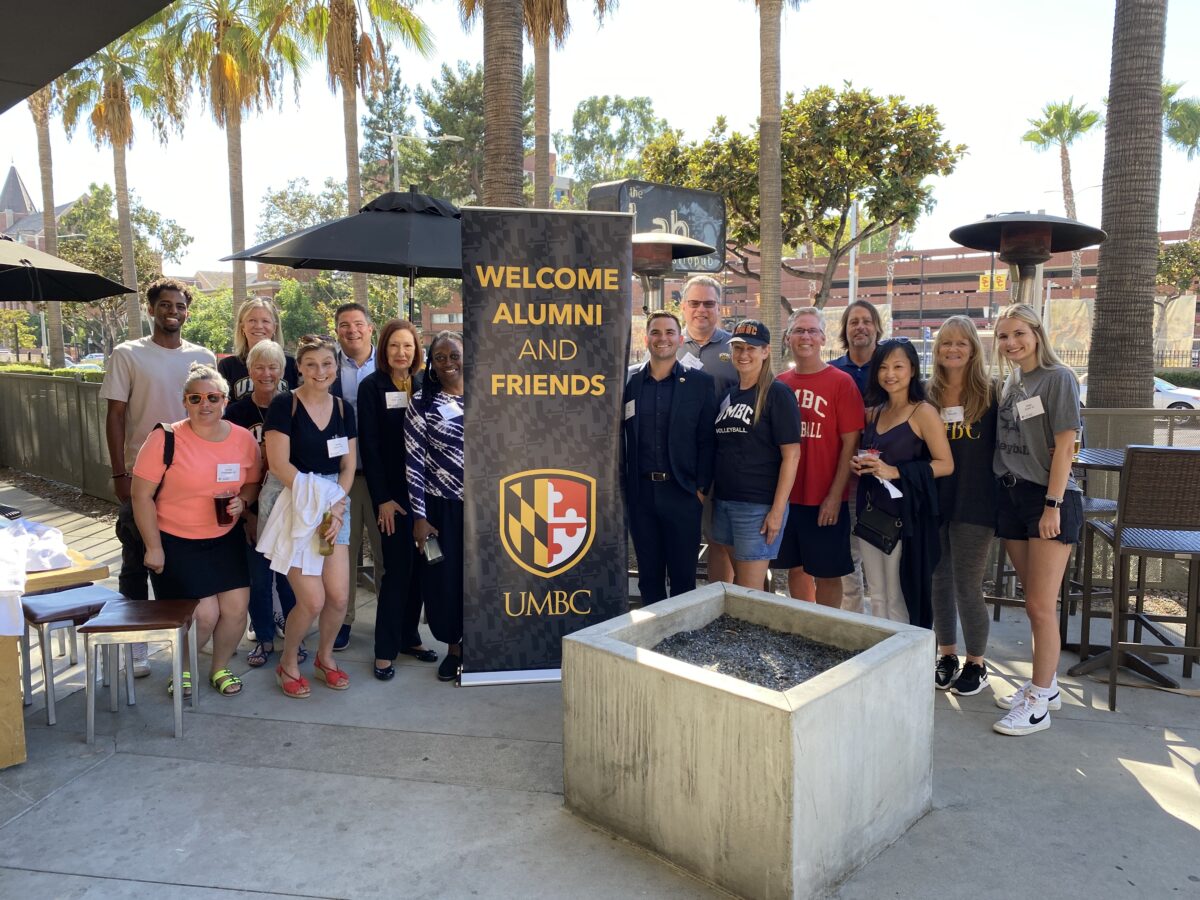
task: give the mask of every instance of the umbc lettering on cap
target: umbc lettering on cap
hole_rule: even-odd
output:
[[[482,287],[501,287],[509,289],[531,289],[568,291],[581,290],[621,291],[619,268],[568,268],[540,267],[535,269],[527,266],[485,266],[476,264],[475,269],[476,277]]]
[[[535,396],[579,396],[586,395],[601,396],[605,394],[605,375],[599,375],[538,373],[534,374],[493,373],[490,377],[490,395]]]

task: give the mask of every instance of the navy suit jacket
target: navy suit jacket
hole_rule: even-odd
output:
[[[716,404],[714,379],[699,369],[687,370],[677,361],[670,376],[676,380],[673,392],[668,428],[668,453],[671,476],[686,492],[709,491],[713,480],[715,461],[715,432]],[[627,500],[636,501],[639,485],[639,428],[641,416],[636,401],[634,415],[624,418],[622,430],[622,455]],[[623,415],[630,401],[640,397],[643,380],[648,377],[649,362],[628,377],[623,400]]]

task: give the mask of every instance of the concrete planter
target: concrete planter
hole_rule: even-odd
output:
[[[564,771],[566,805],[579,816],[637,843],[727,890],[752,898],[820,897],[901,835],[930,809],[934,636],[926,630],[795,601],[762,592],[717,583],[577,632],[563,639]],[[673,633],[701,628],[722,614],[862,652],[846,662],[785,692],[772,691],[652,652],[649,648]]]

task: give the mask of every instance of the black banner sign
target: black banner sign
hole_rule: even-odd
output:
[[[465,543],[463,685],[558,679],[563,635],[627,611],[626,536],[619,482],[619,442],[632,278],[632,219],[622,214],[468,208],[462,211],[463,294],[465,349]]]
[[[674,260],[672,268],[675,273],[717,273],[723,268],[726,233],[726,216],[723,196],[714,192],[630,179],[598,184],[589,189],[587,204],[589,210],[630,212],[635,216],[635,233],[663,232],[694,238],[718,249],[711,254]]]

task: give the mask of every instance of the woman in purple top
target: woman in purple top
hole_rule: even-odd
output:
[[[953,472],[952,456],[939,414],[925,399],[917,354],[908,339],[895,338],[883,341],[878,345],[872,358],[866,396],[867,420],[858,456],[851,460],[852,471],[859,476],[857,510],[860,521],[868,505],[900,518],[902,514],[902,501],[890,495],[882,481],[899,482],[901,477],[900,465],[916,460],[929,459],[934,479]],[[901,585],[901,543],[897,542],[889,555],[865,540],[859,540],[864,574],[868,583],[872,615],[897,621],[910,622],[910,614]]]

